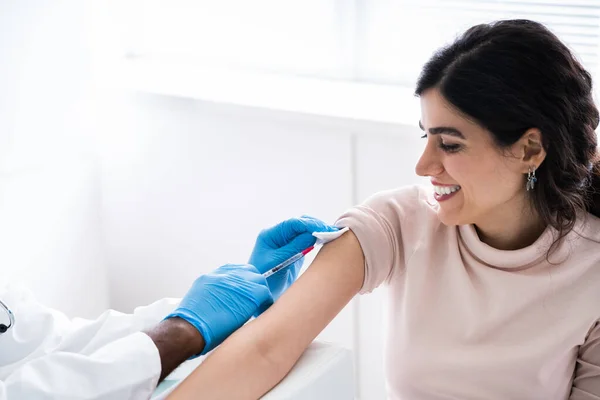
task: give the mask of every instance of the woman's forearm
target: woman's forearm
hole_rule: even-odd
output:
[[[256,400],[282,380],[312,341],[343,308],[360,289],[364,276],[364,258],[357,239],[351,231],[335,241],[325,245],[311,266],[279,300],[258,318],[241,328],[229,338],[191,374],[169,398],[177,400],[196,398],[207,400]]]
[[[218,348],[194,371],[192,379],[189,378],[168,397],[169,400],[174,400],[198,398],[214,400],[247,399],[258,399],[270,388],[274,386],[284,377],[291,367],[286,368],[283,364],[269,356],[268,349],[264,348],[260,339],[260,326],[256,327],[256,321],[252,321],[235,333]]]

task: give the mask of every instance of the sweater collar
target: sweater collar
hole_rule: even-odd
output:
[[[494,267],[505,269],[519,269],[526,268],[540,261],[546,257],[547,253],[555,238],[556,232],[553,228],[547,227],[534,243],[527,247],[515,250],[500,250],[492,247],[481,241],[477,233],[474,225],[462,225],[458,227],[459,234],[464,244],[470,252],[484,263]],[[551,257],[551,261],[556,256],[562,256],[566,246],[560,244]]]

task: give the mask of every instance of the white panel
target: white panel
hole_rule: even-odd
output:
[[[107,117],[103,144],[105,225],[109,256],[113,307],[124,311],[164,296],[182,297],[194,279],[224,263],[246,263],[258,231],[287,218],[307,213],[332,223],[350,204],[351,183],[348,137],[296,123],[238,113],[235,107],[219,107],[197,102],[164,97],[138,95],[118,106],[123,114]],[[352,313],[346,310],[320,337],[352,347]]]
[[[425,142],[420,139],[421,134],[418,128],[412,128],[406,127],[395,136],[387,135],[362,135],[357,138],[357,195],[361,201],[379,191],[392,188],[427,181],[415,175],[414,167],[420,155],[419,150],[424,147]],[[364,400],[381,400],[386,399],[384,378],[383,349],[384,328],[383,324],[384,290],[381,288],[368,295],[361,296],[359,300],[359,346],[358,361],[360,366],[359,385],[359,399]]]
[[[0,216],[0,275],[9,282],[18,283],[30,289],[40,302],[64,312],[70,316],[94,318],[108,307],[108,286],[104,265],[100,215],[100,189],[96,166],[92,163],[80,160],[76,162],[1,176]]]
[[[108,306],[108,291],[102,256],[99,213],[100,192],[97,167],[89,150],[91,75],[91,59],[85,20],[87,2],[30,0],[17,2],[0,1],[0,130],[0,275],[9,281],[19,281],[30,288],[41,301],[72,316],[95,317]]]

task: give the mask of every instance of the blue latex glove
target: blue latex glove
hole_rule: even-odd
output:
[[[329,225],[318,219],[307,216],[289,219],[263,231],[259,234],[254,248],[248,263],[254,265],[262,274],[296,254],[315,244],[316,238],[312,236],[312,232],[329,232],[338,231],[337,227]],[[267,278],[268,285],[275,301],[279,298],[283,293],[296,279],[303,263],[303,258],[297,262]],[[258,313],[262,313],[269,305],[261,308]]]
[[[220,344],[231,334],[251,318],[259,308],[268,308],[273,302],[266,280],[253,265],[237,265],[229,264],[220,267],[210,273],[200,276],[194,283],[181,302],[178,308],[165,318],[179,317],[185,320],[198,329],[205,341],[205,346],[201,354],[205,354]]]

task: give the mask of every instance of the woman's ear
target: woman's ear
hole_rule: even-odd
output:
[[[537,128],[529,128],[517,142],[518,149],[518,153],[522,167],[523,173],[527,173],[532,166],[538,168],[544,160],[546,156],[546,152],[543,146],[542,139],[542,132]]]

